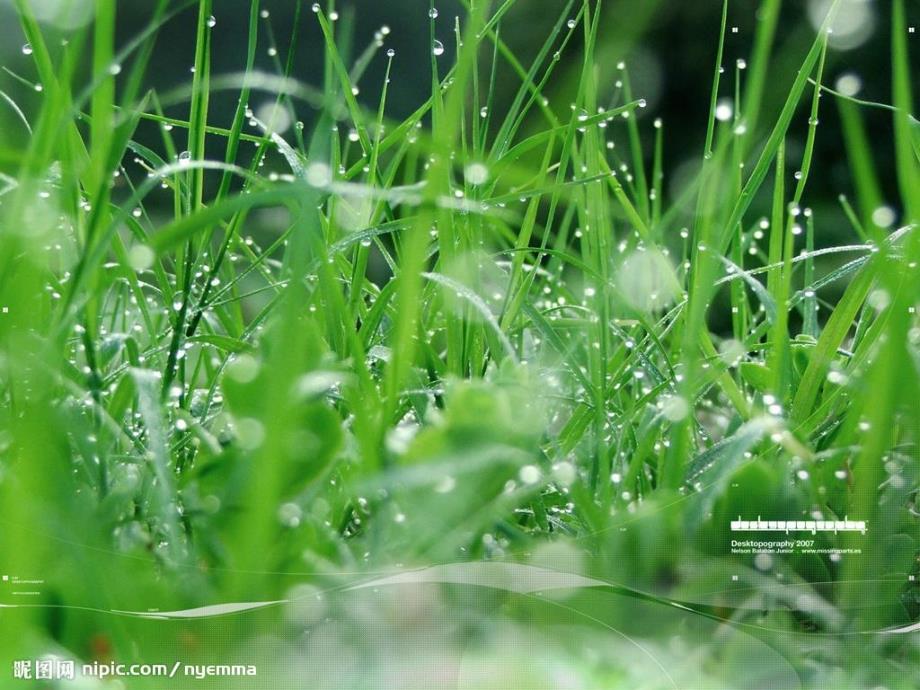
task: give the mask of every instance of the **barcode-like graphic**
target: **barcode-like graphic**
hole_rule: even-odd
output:
[[[758,516],[758,520],[742,520],[740,515],[737,520],[730,522],[731,531],[737,532],[756,531],[778,531],[782,532],[801,531],[807,531],[813,534],[820,532],[839,532],[852,531],[865,533],[867,529],[865,521],[854,521],[847,518],[835,521],[823,520],[763,520]]]

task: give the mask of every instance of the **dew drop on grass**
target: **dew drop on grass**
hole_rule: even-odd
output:
[[[437,19],[439,15],[439,12],[437,8],[431,8],[429,11],[428,16],[432,19]]]
[[[719,347],[719,355],[725,365],[731,368],[737,366],[745,355],[745,348],[744,344],[737,340],[733,339],[729,339],[722,342]]]
[[[715,118],[721,122],[727,122],[733,117],[733,106],[731,101],[727,99],[723,99],[719,101],[715,110]]]
[[[191,161],[191,152],[187,151],[183,151],[179,154],[177,159],[180,165],[189,165]]]
[[[314,162],[309,165],[306,171],[306,179],[309,184],[314,187],[324,187],[330,183],[332,179],[331,169],[327,164],[320,162]]]
[[[577,472],[576,468],[571,462],[563,461],[553,465],[553,477],[556,482],[565,487],[567,487],[574,483],[577,477]]]
[[[209,28],[213,28],[216,26],[217,22],[216,18],[212,15],[208,18],[207,25]]]
[[[22,46],[22,53],[25,55],[32,55],[33,53],[33,49],[31,45],[32,44],[27,43]]]
[[[278,518],[280,523],[284,526],[290,528],[294,528],[299,526],[303,517],[301,508],[297,504],[291,503],[285,503],[280,506],[278,510]]]
[[[445,50],[443,43],[439,40],[435,39],[433,45],[432,51],[434,56],[440,56],[444,54]]]
[[[576,27],[577,23],[575,19],[572,19],[568,20],[567,25],[569,29],[573,29]]]
[[[318,3],[313,3],[311,7],[312,12],[318,14],[321,10],[320,4]]]
[[[467,165],[464,171],[465,178],[471,185],[481,185],[488,181],[489,177],[489,171],[488,167],[481,163],[472,163]]]
[[[386,53],[387,57],[391,58],[395,57],[396,53],[395,49],[389,48]]]
[[[881,228],[890,228],[894,223],[896,219],[894,210],[888,206],[880,206],[872,212],[872,220],[875,225]]]
[[[237,356],[229,363],[226,369],[226,375],[233,380],[242,384],[250,383],[256,379],[260,370],[260,363],[251,355],[243,353]]]
[[[141,271],[149,269],[154,263],[155,255],[151,248],[145,245],[135,245],[130,251],[128,257],[129,263],[132,269],[136,271]]]
[[[524,484],[531,485],[537,484],[541,480],[542,474],[540,468],[535,465],[526,465],[520,469],[518,477]]]
[[[866,300],[868,305],[877,311],[882,311],[888,307],[891,301],[891,297],[887,291],[882,289],[876,289],[870,293]]]
[[[661,403],[661,411],[663,416],[670,421],[677,422],[686,418],[689,413],[689,406],[687,402],[683,397],[675,395],[669,395]]]
[[[852,72],[846,72],[838,77],[835,86],[837,91],[845,96],[852,97],[856,96],[862,88],[862,80],[858,75]]]

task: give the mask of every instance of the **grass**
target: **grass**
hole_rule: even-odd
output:
[[[835,2],[824,25],[795,50],[796,71],[782,71],[780,0],[764,0],[747,60],[728,70],[731,2],[712,29],[712,84],[696,175],[677,197],[669,193],[668,134],[687,124],[646,117],[641,81],[600,59],[611,14],[599,1],[548,2],[556,20],[527,63],[502,36],[522,2],[471,2],[456,23],[429,6],[430,96],[405,119],[394,119],[389,87],[403,56],[387,49],[388,28],[362,49],[348,7],[297,5],[288,54],[280,54],[271,15],[251,0],[240,73],[212,74],[212,37],[227,17],[213,0],[151,3],[147,27],[134,38],[116,32],[116,3],[98,0],[91,25],[63,36],[37,20],[28,0],[15,1],[30,60],[5,67],[0,138],[0,354],[0,571],[34,582],[35,596],[0,590],[0,658],[5,664],[50,653],[82,661],[258,663],[260,687],[305,678],[317,687],[403,687],[432,687],[438,671],[465,687],[907,688],[918,653],[916,635],[885,632],[914,625],[920,613],[917,494],[920,129],[914,116],[911,18],[903,0],[891,2],[891,102],[873,103],[828,87]],[[869,533],[818,533],[815,551],[773,557],[731,554],[730,520],[740,519],[867,520]],[[193,75],[172,93],[148,88],[148,75],[175,22],[196,21]],[[811,206],[809,181],[828,172],[818,144],[835,114],[855,201]],[[163,621],[149,616],[230,602],[289,602],[229,616]],[[606,583],[549,597],[551,570]],[[891,141],[869,141],[863,116],[882,107],[891,117]],[[321,51],[325,70],[304,84],[293,71],[304,51]],[[234,112],[215,114],[212,97],[225,89],[240,95]],[[884,197],[898,209],[894,228],[876,221]],[[880,170],[876,145],[894,150],[894,170]],[[384,61],[386,80],[369,84],[365,70]],[[374,581],[412,571],[413,587]],[[850,221],[844,244],[831,240],[840,217]],[[299,40],[311,22],[319,27],[317,45]],[[274,59],[273,74],[255,68],[264,50]],[[124,687],[163,687],[154,679],[131,678]]]

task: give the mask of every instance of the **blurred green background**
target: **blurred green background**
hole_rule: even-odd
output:
[[[664,0],[613,0],[605,3],[599,60],[610,72],[600,74],[601,95],[614,91],[618,61],[627,60],[636,96],[646,98],[649,107],[638,112],[647,128],[657,116],[665,120],[668,187],[672,200],[691,175],[702,148],[722,2],[715,0],[680,2]],[[343,25],[353,23],[352,56],[363,50],[382,26],[391,28],[385,44],[396,51],[387,113],[398,119],[409,114],[427,97],[430,85],[427,0],[340,0],[338,7]],[[890,3],[876,0],[844,0],[828,59],[827,81],[832,87],[841,75],[856,75],[861,83],[859,98],[890,103]],[[828,7],[828,0],[798,0],[784,3],[777,33],[777,54],[761,120],[769,122],[784,101],[803,49],[814,38],[814,29]],[[195,7],[176,16],[158,40],[146,83],[161,92],[189,84],[194,57]],[[834,107],[825,107],[816,149],[824,172],[810,183],[809,204],[836,206],[838,194],[851,192],[838,115]],[[503,36],[524,64],[535,54],[564,3],[560,0],[520,0],[503,23]],[[248,4],[243,0],[220,0],[215,9],[213,74],[238,72],[244,68]],[[888,204],[896,204],[890,118],[884,111],[868,109],[864,114],[875,157]],[[303,3],[294,76],[308,84],[322,86],[322,34]],[[731,2],[725,69],[732,72],[737,59],[749,59],[759,3],[754,0]],[[0,63],[25,77],[32,77],[30,60],[21,51],[23,40],[10,0],[0,2]],[[288,49],[296,1],[266,0],[264,4],[282,58]],[[153,5],[149,0],[118,2],[118,34],[123,42],[141,31]],[[33,0],[34,7],[60,11],[59,26],[77,25],[92,18],[92,0]],[[462,5],[454,0],[438,0],[438,36],[447,49],[443,62],[450,65],[453,51],[453,16],[463,14]],[[364,76],[359,101],[375,109],[386,63],[378,56]],[[0,108],[0,134],[7,172],[13,163],[10,155],[23,141],[8,111]],[[232,90],[214,96],[211,123],[228,125],[236,102]],[[566,85],[576,81],[564,77],[580,69],[577,50],[568,50],[562,59],[568,61],[551,87],[564,103]],[[26,109],[36,108],[40,95],[23,95],[24,88],[6,73],[0,83]],[[801,157],[807,123],[800,117],[788,147],[789,164],[792,169]],[[515,94],[516,82],[508,73],[500,73],[495,105],[498,110]],[[257,68],[273,72],[273,59],[264,48],[258,57]],[[819,238],[830,244],[840,239],[829,222]],[[309,125],[314,113],[304,106],[297,117]],[[147,137],[156,142],[156,127],[147,125]],[[846,236],[845,223],[840,223],[840,235]],[[920,51],[913,51],[915,65]],[[258,109],[257,95],[251,105]]]

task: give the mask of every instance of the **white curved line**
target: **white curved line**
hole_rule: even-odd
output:
[[[133,611],[114,610],[111,612],[146,618],[202,618],[219,616],[246,611],[264,608],[279,604],[292,603],[288,600],[277,600],[279,601],[227,603],[173,611],[149,611],[145,612]]]
[[[572,589],[594,587],[610,587],[607,582],[578,575],[525,564],[494,562],[460,563],[433,566],[417,570],[407,571],[357,584],[342,591],[350,591],[372,587],[399,584],[444,583],[481,586],[521,593],[529,593],[559,589]]]

